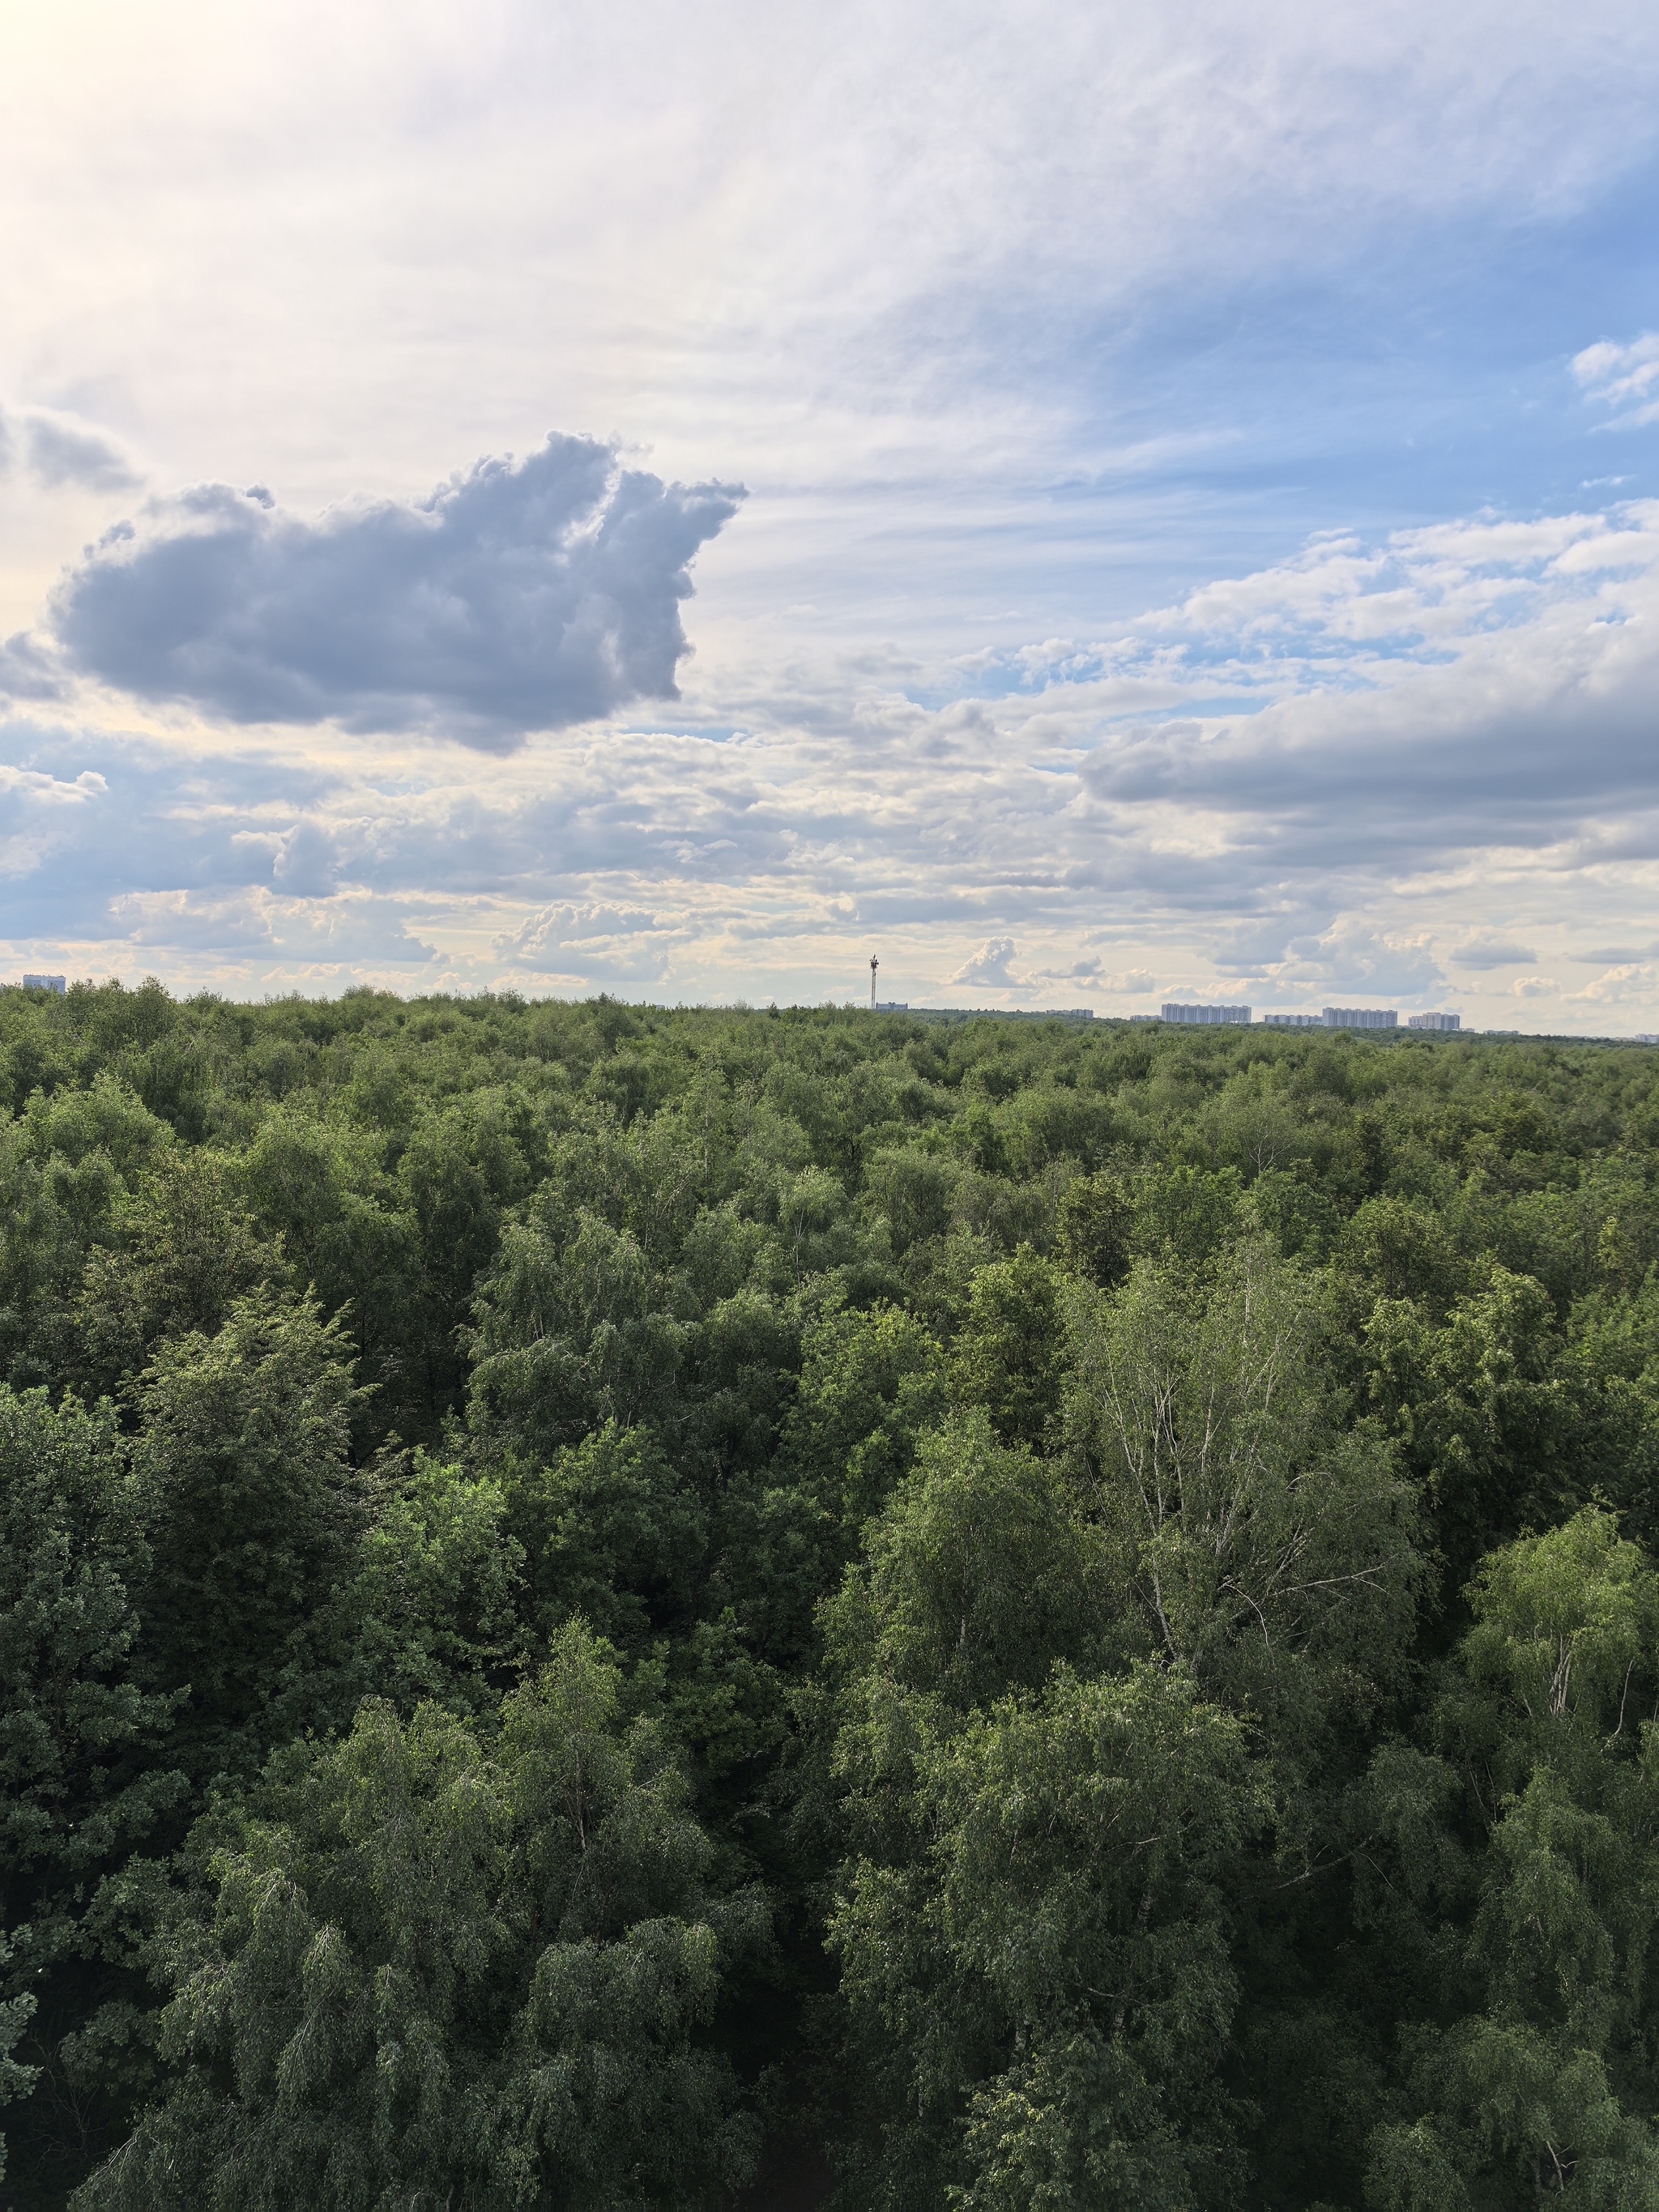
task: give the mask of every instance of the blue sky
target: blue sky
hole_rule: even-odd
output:
[[[471,3],[70,0],[0,12],[0,176],[12,211],[0,305],[0,963],[250,994],[380,984],[759,1001],[852,996],[879,951],[884,988],[910,1000],[1147,1011],[1167,995],[1455,1006],[1477,1024],[1619,1034],[1659,1026],[1659,19],[1638,4],[1170,7]]]

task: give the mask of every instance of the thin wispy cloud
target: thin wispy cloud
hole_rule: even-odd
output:
[[[1659,333],[1648,332],[1626,343],[1602,340],[1580,351],[1571,362],[1572,372],[1589,398],[1612,410],[1614,427],[1636,428],[1659,422]]]

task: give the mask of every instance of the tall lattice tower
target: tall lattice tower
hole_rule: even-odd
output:
[[[871,986],[871,1009],[873,1012],[876,1009],[877,971],[878,966],[878,957],[872,955],[870,961],[872,980]]]

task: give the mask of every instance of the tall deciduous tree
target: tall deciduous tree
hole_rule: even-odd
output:
[[[0,1915],[15,1917],[21,1898],[97,1869],[122,1839],[143,1832],[179,1779],[146,1768],[134,1752],[154,1749],[171,1723],[173,1700],[144,1692],[133,1679],[140,1625],[134,1601],[150,1566],[136,1495],[109,1405],[88,1412],[71,1398],[54,1410],[43,1389],[18,1395],[0,1387]]]
[[[176,1701],[140,1687],[134,1668],[144,1649],[136,1601],[150,1566],[138,1504],[109,1403],[88,1412],[71,1398],[55,1409],[43,1389],[18,1395],[0,1387],[0,2040],[9,2046],[27,2033],[27,2058],[57,2081],[61,2043],[105,1993],[91,1959],[87,1914],[100,1881],[147,1839],[185,1793],[166,1741]],[[15,2061],[0,2061],[0,2094],[19,2094],[29,2085]]]
[[[1439,1720],[1443,1739],[1488,1828],[1477,1911],[1467,1938],[1467,1966],[1479,1996],[1469,2012],[1419,2032],[1419,2115],[1383,2125],[1374,2136],[1366,2191],[1376,2212],[1412,2212],[1437,2188],[1443,2203],[1554,2200],[1634,2208],[1659,2203],[1659,2136],[1652,2118],[1659,2096],[1659,2001],[1652,1968],[1659,1923],[1659,1732],[1650,1717],[1659,1681],[1659,1579],[1638,1547],[1620,1539],[1612,1516],[1590,1509],[1556,1530],[1508,1546],[1484,1562],[1471,1593],[1476,1623],[1463,1641]]]
[[[646,1723],[623,1723],[617,1670],[580,1623],[568,1625],[542,1674],[506,1701],[493,1753],[450,1713],[424,1705],[405,1725],[386,1705],[366,1703],[344,1743],[288,1754],[206,1869],[210,1896],[168,1938],[158,1964],[171,1990],[161,2046],[173,2073],[166,2098],[75,2199],[78,2212],[353,2212],[366,2205],[447,2204],[478,2212],[555,2203],[583,2212],[698,2203],[744,2179],[757,2139],[744,2091],[708,2037],[727,1966],[764,1939],[763,1901],[722,1888],[670,1750]]]
[[[229,1755],[231,1735],[255,1722],[293,1635],[325,1597],[346,1562],[356,1515],[348,1449],[357,1393],[349,1376],[350,1346],[337,1322],[322,1322],[313,1303],[259,1293],[235,1302],[216,1334],[192,1334],[164,1344],[141,1380],[142,1425],[132,1459],[151,1562],[144,1595],[148,1659],[164,1686],[190,1690],[189,1734],[200,1758]]]
[[[226,1154],[179,1148],[160,1152],[146,1181],[117,1212],[111,1243],[94,1250],[88,1264],[78,1304],[82,1365],[94,1388],[113,1392],[138,1372],[156,1347],[167,1340],[193,1333],[212,1335],[222,1327],[235,1300],[286,1277],[281,1249],[262,1239],[238,1184],[234,1164]]]
[[[1124,1608],[1138,1624],[1142,1648],[1191,1669],[1207,1693],[1252,1717],[1285,1772],[1306,1773],[1334,1747],[1330,1730],[1369,1713],[1395,1680],[1407,1648],[1424,1571],[1416,1547],[1418,1502],[1380,1435],[1344,1424],[1345,1406],[1325,1355],[1329,1320],[1319,1284],[1255,1242],[1231,1248],[1206,1279],[1159,1262],[1142,1261],[1121,1291],[1108,1298],[1079,1285],[1073,1294],[1074,1374],[1070,1422],[1082,1480],[1091,1488]]]

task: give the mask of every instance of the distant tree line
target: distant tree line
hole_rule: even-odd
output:
[[[153,985],[0,994],[0,2060],[7,2203],[86,2212],[600,2212],[816,2202],[817,2176],[857,2212],[1474,2212],[1555,2201],[1635,2212],[1659,2198],[1659,1054],[1514,1041],[1203,1030],[471,1000],[179,1003]]]

